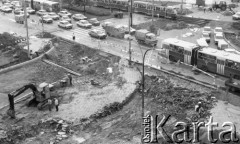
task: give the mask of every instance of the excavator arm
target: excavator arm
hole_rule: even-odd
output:
[[[36,94],[38,91],[35,85],[33,84],[30,84],[26,85],[8,94],[9,101],[9,105],[10,105],[9,109],[7,113],[10,117],[15,118],[15,114],[14,103],[14,98],[18,96],[24,92],[28,89],[31,89],[33,93],[34,97],[36,97]]]

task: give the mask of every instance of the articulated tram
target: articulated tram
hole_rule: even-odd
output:
[[[171,38],[163,40],[162,44],[162,48],[166,49],[166,54],[170,61],[174,61],[175,62],[180,61],[187,64],[195,66],[200,69],[213,73],[214,73],[228,77],[231,75],[236,79],[240,79],[240,55],[212,48],[207,47],[203,48],[195,44],[188,42],[183,41],[175,38]]]
[[[134,1],[133,4],[133,10],[135,13],[139,13],[147,15],[152,15],[152,11],[154,14],[154,16],[167,18],[172,19],[176,19],[177,17],[177,10],[172,7],[167,7],[155,4],[149,3],[151,2],[138,1]],[[116,9],[124,11],[128,11],[129,1],[127,0],[95,0],[95,6],[106,8],[109,8]]]

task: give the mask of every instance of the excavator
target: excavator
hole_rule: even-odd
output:
[[[31,89],[33,93],[33,97],[27,102],[27,106],[29,106],[34,103],[38,104],[37,105],[37,107],[40,111],[47,103],[47,100],[51,98],[50,93],[51,87],[52,85],[45,83],[40,84],[39,87],[41,90],[40,92],[35,85],[31,83],[30,83],[8,94],[9,102],[10,106],[7,112],[7,113],[11,118],[15,118],[14,98],[18,96],[24,92],[29,89]]]

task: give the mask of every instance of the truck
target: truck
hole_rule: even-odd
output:
[[[233,81],[229,80],[226,80],[225,83],[225,87],[226,85],[229,89],[229,90],[233,92],[238,91],[240,90],[240,83],[238,82],[236,81],[238,80],[231,80]]]
[[[123,29],[117,27],[113,24],[109,24],[103,27],[103,28],[106,32],[108,36],[116,37],[122,39],[124,38],[125,32]]]
[[[24,24],[24,15],[20,14],[21,15],[15,15],[15,20],[17,23]]]
[[[139,29],[141,30],[137,30],[135,33],[135,37],[138,42],[138,43],[145,44],[149,46],[155,47],[157,45],[158,41],[156,38],[156,35],[152,33],[145,29]]]

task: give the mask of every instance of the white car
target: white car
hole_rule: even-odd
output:
[[[38,10],[36,14],[40,16],[43,16],[48,14],[49,13],[45,10],[39,10],[39,12]]]
[[[33,8],[27,7],[26,9],[29,14],[35,14],[35,10],[31,9]]]
[[[216,27],[214,30],[214,35],[218,34],[216,33],[221,33],[222,35],[223,31],[222,27]]]
[[[2,6],[1,9],[1,11],[7,13],[11,13],[12,11],[12,9],[11,8],[6,6]]]
[[[63,15],[67,15],[69,17],[73,16],[72,15],[72,14],[65,10],[63,10],[58,13],[58,14],[61,18]]]
[[[129,34],[129,27],[126,25],[119,25],[115,27],[118,28],[122,29],[125,33],[125,34]],[[132,35],[137,31],[131,27],[130,28],[130,34]]]
[[[73,25],[67,21],[61,21],[58,23],[58,27],[69,29],[72,29],[73,27]]]
[[[99,26],[100,24],[100,22],[96,19],[98,18],[92,18],[88,20],[93,26]]]
[[[61,20],[65,21],[69,21],[67,22],[72,23],[71,17],[70,19],[67,15],[63,15],[61,18]]]
[[[92,26],[93,25],[86,20],[81,20],[77,22],[77,24],[76,22],[77,26],[87,28],[91,28]]]
[[[101,24],[103,28],[109,25],[112,25],[114,23],[110,22],[106,21],[108,22],[104,22]]]
[[[207,26],[206,25],[203,29],[202,33],[208,33],[210,37],[211,33],[211,27]]]
[[[39,21],[42,23],[53,23],[53,19],[47,15],[45,15],[41,17],[40,16]]]
[[[218,41],[225,39],[223,38],[223,34],[222,33],[218,33],[214,35],[214,43],[218,45]]]
[[[25,15],[25,12],[24,11],[20,11],[19,14],[20,15]],[[26,15],[27,13],[27,18],[31,17],[30,16],[30,15],[27,11]]]
[[[13,8],[13,5],[9,3],[4,3],[3,7],[4,6],[8,6],[7,7]]]
[[[59,15],[55,14],[57,13],[51,12],[47,14],[49,15],[48,16],[52,18],[54,20],[59,20],[60,19]]]
[[[232,17],[233,20],[239,20],[240,18],[240,12],[236,12],[238,13],[235,13]]]
[[[87,17],[81,14],[74,14],[72,17],[73,19],[77,21],[82,20],[86,20],[87,18]]]
[[[202,33],[202,36],[206,41],[208,44],[210,42],[210,38],[209,33]]]

